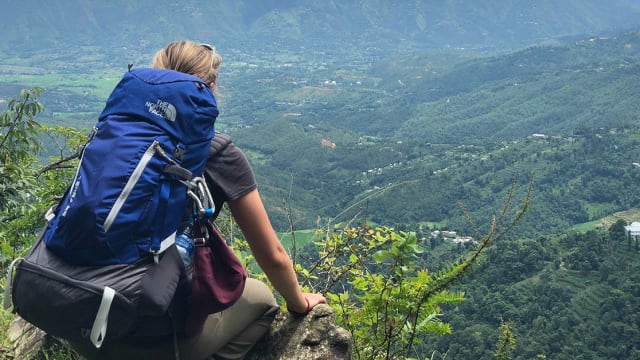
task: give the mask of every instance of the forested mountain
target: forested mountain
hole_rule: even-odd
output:
[[[516,176],[524,183],[533,175],[536,184],[532,214],[520,230],[530,235],[593,220],[609,213],[638,205],[637,169],[633,164],[640,159],[637,149],[638,99],[640,95],[638,64],[639,35],[634,31],[607,39],[585,39],[565,46],[537,47],[498,57],[468,60],[448,68],[443,66],[430,78],[417,78],[412,70],[420,66],[393,67],[389,72],[383,65],[362,77],[364,83],[378,77],[381,83],[393,84],[358,88],[344,83],[325,88],[327,93],[305,98],[303,92],[313,91],[310,86],[270,85],[271,95],[283,100],[282,105],[248,88],[254,108],[265,104],[264,114],[253,121],[249,120],[250,128],[230,128],[238,143],[259,159],[255,164],[270,189],[281,189],[279,195],[269,201],[275,209],[282,205],[282,196],[293,186],[291,201],[309,223],[319,216],[330,217],[358,202],[377,221],[396,224],[410,224],[423,221],[447,221],[459,228],[466,224],[454,203],[463,199],[473,213],[487,220],[498,206],[512,177]],[[285,76],[290,70],[268,74],[273,80]],[[336,148],[322,148],[321,139],[331,140]],[[403,76],[403,86],[397,85],[398,76]],[[405,61],[414,64],[419,61],[414,57]],[[296,111],[302,116],[286,116]]]
[[[400,56],[379,60],[367,69],[347,68],[319,70],[310,75],[290,68],[243,74],[250,82],[238,84],[236,79],[228,80],[236,84],[233,90],[251,95],[256,120],[247,117],[244,123],[255,124],[287,112],[301,113],[299,122],[323,122],[369,135],[396,136],[398,140],[420,139],[425,142],[471,144],[487,140],[514,139],[537,133],[552,135],[569,134],[581,128],[634,126],[640,105],[635,100],[639,93],[640,32],[634,31],[606,37],[588,37],[562,44],[532,47],[505,55],[468,59],[458,52]],[[268,86],[254,86],[260,79],[269,79]],[[247,105],[235,104],[232,97],[230,107],[236,109]],[[328,86],[322,79],[332,80]]]
[[[531,213],[519,230],[524,234],[554,231],[594,219],[611,212],[638,205],[636,170],[632,164],[637,161],[636,132],[639,94],[640,33],[633,31],[605,36],[592,36],[553,45],[538,45],[507,54],[479,57],[458,51],[437,51],[370,59],[355,52],[348,58],[303,56],[296,51],[283,51],[269,62],[264,56],[233,52],[226,60],[220,80],[222,113],[217,127],[232,134],[253,160],[273,219],[279,229],[288,227],[282,200],[288,201],[299,227],[314,227],[318,218],[344,220],[353,211],[365,211],[369,218],[385,224],[410,227],[420,223],[442,223],[463,230],[467,225],[455,202],[462,199],[473,214],[484,220],[489,219],[502,199],[512,177],[516,176],[522,186],[533,175],[536,185]],[[124,66],[94,70],[112,57],[93,48],[83,48],[66,59],[63,54],[7,59],[1,87],[7,97],[21,86],[47,86],[42,100],[49,111],[45,116],[50,122],[90,127]],[[536,132],[545,138],[529,138]]]
[[[636,100],[640,92],[639,78],[640,74],[640,32],[615,35],[611,38],[599,37],[586,38],[565,46],[537,46],[505,56],[470,61],[456,66],[454,70],[433,78],[404,82],[408,89],[401,92],[403,97],[411,98],[410,103],[418,103],[409,121],[403,124],[398,137],[419,136],[428,141],[438,141],[466,143],[489,139],[522,137],[534,133],[544,133],[550,135],[570,134],[581,129],[603,127],[623,127],[637,124],[639,106]],[[453,88],[446,84],[457,84]]]
[[[502,55],[475,58],[458,51],[404,55],[375,60],[370,64],[357,61],[357,52],[349,59],[320,61],[284,51],[275,62],[263,62],[261,57],[232,53],[224,66],[220,86],[221,116],[217,127],[232,134],[239,145],[246,149],[258,174],[273,220],[279,229],[287,229],[288,223],[283,201],[287,200],[299,227],[314,227],[317,219],[342,221],[352,214],[348,211],[364,211],[370,219],[386,224],[407,227],[420,223],[443,223],[461,230],[468,226],[455,203],[461,199],[480,220],[489,219],[505,195],[509,183],[515,175],[523,186],[532,175],[535,179],[534,206],[518,231],[531,235],[559,230],[638,204],[637,160],[636,129],[638,116],[640,33],[634,31],[605,36],[588,37],[561,44],[537,46]],[[84,127],[91,127],[110,89],[122,73],[122,69],[92,70],[110,56],[99,53],[68,58],[56,54],[49,64],[43,56],[10,59],[1,88],[6,98],[26,86],[46,86],[43,101],[48,110],[47,121]],[[545,137],[531,139],[535,132]]]
[[[147,66],[154,51],[168,41],[183,37],[215,43],[224,58],[219,87],[221,113],[217,128],[230,133],[249,156],[276,229],[280,230],[313,228],[358,219],[418,232],[424,240],[426,268],[434,269],[464,253],[465,248],[428,237],[431,229],[446,229],[474,237],[475,231],[456,202],[461,201],[482,231],[504,204],[510,184],[515,180],[517,205],[533,178],[533,191],[527,215],[506,241],[495,245],[460,289],[468,293],[468,302],[446,311],[455,335],[426,341],[425,350],[449,351],[448,359],[492,359],[499,320],[511,321],[518,337],[516,359],[534,359],[541,354],[556,359],[599,358],[638,359],[638,274],[637,243],[608,234],[612,214],[640,207],[640,31],[640,1],[440,1],[220,1],[213,5],[197,1],[87,1],[45,2],[30,0],[7,5],[0,15],[0,102],[15,97],[22,88],[44,86],[42,123],[90,127],[127,64]],[[44,139],[52,156],[62,152],[54,139]],[[623,219],[640,222],[636,212]]]
[[[284,200],[290,201],[300,227],[314,226],[317,217],[332,218],[340,214],[336,221],[346,221],[358,212],[376,222],[409,228],[421,223],[437,223],[468,233],[472,230],[455,202],[462,201],[480,224],[487,225],[504,200],[511,181],[515,178],[522,194],[530,177],[534,177],[534,192],[529,213],[515,232],[532,236],[564,230],[573,225],[596,220],[605,215],[640,205],[640,172],[636,164],[640,156],[638,129],[591,129],[578,135],[544,138],[524,138],[516,141],[489,143],[474,146],[426,144],[418,142],[399,142],[358,138],[319,128],[312,129],[285,123],[275,123],[257,131],[238,131],[237,136],[253,158],[260,182],[265,189],[274,220],[286,229],[286,211],[281,211]],[[320,147],[324,135],[337,143],[335,149]],[[260,137],[277,133],[268,144],[260,143]]]
[[[460,305],[445,309],[445,316],[454,329],[452,336],[425,339],[425,357],[456,359],[494,359],[499,323],[508,323],[515,336],[516,344],[513,359],[519,360],[542,359],[572,360],[577,359],[640,359],[640,322],[637,315],[640,311],[638,241],[619,232],[603,230],[552,236],[541,235],[535,238],[504,241],[490,249],[481,263],[457,289],[465,292],[467,300]],[[443,245],[431,239],[430,252],[443,253]],[[451,259],[465,250],[458,247],[449,250]]]
[[[570,0],[562,2],[514,0],[496,2],[403,0],[399,1],[344,1],[332,0],[319,2],[310,0],[296,1],[288,0],[244,1],[229,0],[212,2],[194,0],[180,1],[156,0],[99,2],[88,0],[71,0],[59,2],[44,2],[36,0],[5,2],[0,13],[0,46],[4,51],[54,48],[69,44],[108,47],[134,47],[148,45],[155,49],[171,39],[184,37],[214,42],[225,48],[256,49],[277,53],[280,48],[320,48],[329,53],[349,52],[356,48],[381,52],[415,49],[467,48],[497,50],[521,47],[556,37],[599,33],[610,30],[637,26],[640,15],[640,2],[636,0]]]

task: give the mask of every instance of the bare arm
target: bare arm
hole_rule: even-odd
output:
[[[326,299],[321,294],[303,293],[300,288],[291,260],[281,244],[271,224],[259,194],[258,190],[253,190],[245,195],[228,203],[230,209],[236,221],[244,235],[258,264],[265,273],[275,288],[286,300],[288,309],[300,313],[305,313],[308,305],[310,309],[319,303],[326,303]]]

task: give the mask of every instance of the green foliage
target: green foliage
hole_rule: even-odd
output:
[[[5,310],[4,308],[0,308],[0,358],[2,358],[2,350],[8,348],[9,343],[8,345],[7,331],[11,322],[14,318],[13,314],[9,311]]]
[[[0,222],[23,210],[22,206],[28,201],[35,179],[29,171],[35,160],[33,154],[38,152],[40,147],[37,138],[40,126],[35,120],[36,115],[43,111],[43,106],[37,101],[40,94],[40,89],[35,89],[22,91],[19,99],[10,100],[7,109],[0,116]]]
[[[536,190],[531,213],[516,230],[516,234],[535,238],[540,232],[551,233],[565,230],[573,225],[598,220],[604,216],[640,205],[640,172],[632,165],[640,156],[640,128],[616,129],[590,129],[583,135],[563,136],[540,139],[530,137],[508,142],[485,143],[479,146],[461,146],[450,144],[424,144],[421,139],[409,138],[398,143],[385,138],[356,138],[354,133],[326,136],[337,144],[336,149],[323,149],[318,145],[322,135],[329,132],[325,129],[308,129],[283,121],[264,126],[234,132],[234,137],[242,147],[251,150],[249,155],[258,159],[254,166],[261,185],[270,191],[262,191],[277,230],[285,231],[289,228],[282,205],[283,198],[291,199],[290,207],[299,228],[316,227],[315,221],[319,215],[323,220],[340,215],[336,221],[346,221],[353,216],[365,216],[369,221],[407,229],[425,221],[446,223],[448,228],[465,234],[471,231],[466,220],[452,204],[461,199],[479,224],[490,224],[493,209],[499,208],[512,177],[525,178],[532,173],[536,179]],[[260,140],[272,132],[281,134],[268,141]],[[302,156],[296,158],[296,149]]]
[[[513,360],[513,353],[515,346],[516,342],[515,337],[508,322],[502,322],[500,325],[500,335],[498,340],[497,349],[495,355],[496,360]]]
[[[464,295],[441,290],[425,299],[426,294],[436,282],[435,276],[425,269],[420,269],[418,259],[423,250],[415,234],[395,231],[388,228],[371,229],[365,226],[357,228],[346,228],[342,233],[337,233],[316,244],[320,249],[321,264],[309,272],[301,271],[302,275],[319,274],[312,277],[321,277],[325,280],[314,286],[324,285],[330,303],[334,308],[340,324],[352,332],[356,346],[356,358],[361,359],[391,359],[406,356],[410,353],[417,338],[428,335],[443,335],[451,332],[449,326],[440,320],[441,312],[440,305],[462,301]],[[330,290],[343,288],[338,294]]]
[[[75,160],[75,155],[61,159],[58,159],[48,165],[41,167],[14,165],[20,168],[20,172],[13,175],[22,177],[9,179],[15,188],[17,196],[10,202],[13,206],[6,208],[0,221],[0,248],[2,257],[0,263],[3,267],[14,258],[22,256],[31,245],[35,237],[45,223],[44,214],[64,192],[72,177],[74,165],[69,163]],[[73,137],[70,144],[85,136],[76,130],[68,130],[43,128],[42,131],[51,132]],[[37,165],[37,153],[33,153],[25,164]]]
[[[84,138],[80,131],[70,128],[41,126],[34,118],[45,109],[39,101],[41,89],[23,90],[19,98],[9,102],[7,110],[0,114],[0,184],[0,245],[2,266],[16,257],[22,255],[32,242],[35,235],[44,223],[43,213],[54,203],[54,199],[62,194],[70,178],[73,164],[67,163],[78,154],[80,139]],[[39,159],[40,151],[43,147],[42,139],[48,139],[49,144],[54,146],[55,152],[60,156],[52,159],[52,163],[42,167]],[[64,150],[73,145],[74,151]]]
[[[451,358],[462,359],[487,358],[496,352],[496,343],[475,341],[475,333],[492,334],[498,323],[507,322],[512,332],[519,334],[511,358],[518,360],[551,358],[566,360],[582,358],[635,359],[640,348],[640,341],[632,337],[640,332],[638,317],[634,315],[640,313],[640,303],[637,296],[640,282],[638,252],[633,248],[628,248],[626,243],[611,239],[606,227],[583,233],[573,232],[551,236],[542,236],[537,239],[511,239],[498,243],[486,253],[486,258],[465,281],[453,290],[466,292],[467,301],[445,312],[454,332],[448,337],[426,339],[426,347],[448,352]]]
[[[609,232],[609,236],[612,240],[622,242],[625,238],[626,240],[627,234],[625,228],[627,224],[625,220],[621,219],[618,219],[614,224],[610,226],[608,230]]]
[[[42,350],[38,355],[40,359],[49,360],[81,360],[85,359],[72,349],[65,344],[59,341],[53,340],[51,344],[47,348]]]
[[[44,224],[43,214],[65,190],[72,174],[73,163],[69,164],[77,155],[80,143],[85,136],[78,130],[69,128],[41,126],[34,118],[45,109],[38,100],[42,89],[23,90],[19,98],[9,102],[7,110],[0,114],[0,186],[0,268],[4,269],[9,262],[25,253]],[[42,167],[39,158],[42,147],[41,139],[49,139],[50,144],[54,145],[59,157],[51,159],[51,163]],[[79,359],[76,354],[62,345],[42,353],[43,358],[62,359]],[[1,346],[6,346],[6,330],[14,316],[3,308],[0,312],[0,332]],[[72,146],[75,150],[69,151]]]
[[[315,242],[319,257],[305,267],[297,262],[296,269],[304,278],[304,282],[310,289],[324,293],[337,314],[338,324],[349,330],[354,337],[356,359],[397,359],[415,356],[423,359],[425,350],[421,345],[423,339],[428,336],[451,334],[450,325],[442,321],[442,306],[461,302],[464,298],[463,292],[449,291],[471,268],[490,244],[503,237],[520,221],[527,209],[531,191],[531,183],[521,208],[509,220],[515,186],[513,182],[510,193],[499,216],[493,221],[487,234],[483,235],[469,216],[469,221],[477,231],[479,245],[457,262],[449,265],[436,272],[430,272],[420,260],[424,251],[425,239],[419,239],[414,232],[399,231],[385,227],[372,228],[367,225],[337,229],[327,232],[322,240]]]
[[[35,117],[44,110],[43,106],[39,103],[40,89],[35,89],[22,91],[19,98],[10,101],[7,109],[0,116],[0,247],[1,253],[0,264],[4,266],[9,261],[13,259],[25,246],[24,236],[30,231],[25,231],[28,219],[22,216],[35,210],[36,194],[38,190],[37,180],[33,172],[40,146],[37,137],[41,129],[40,125],[35,121]]]

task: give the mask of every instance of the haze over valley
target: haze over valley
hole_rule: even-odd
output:
[[[102,3],[86,0],[47,2],[29,0],[5,3],[0,14],[0,108],[24,89],[41,86],[45,112],[37,118],[41,123],[90,129],[110,92],[129,65],[148,67],[155,51],[170,41],[184,38],[214,44],[223,58],[217,96],[221,111],[216,128],[229,133],[250,159],[274,225],[281,232],[367,221],[418,233],[428,250],[423,259],[430,269],[454,260],[473,243],[453,243],[440,236],[431,237],[432,231],[451,231],[470,238],[485,230],[501,209],[513,183],[515,204],[520,204],[532,179],[533,191],[527,214],[505,242],[496,245],[468,282],[459,285],[471,299],[447,312],[455,334],[425,341],[424,346],[457,359],[490,359],[495,349],[495,329],[503,318],[513,321],[519,342],[514,359],[626,358],[640,358],[639,291],[638,239],[612,236],[609,228],[619,220],[630,224],[640,218],[640,0],[486,1],[264,1],[113,1]],[[43,139],[51,157],[67,150],[51,139]]]

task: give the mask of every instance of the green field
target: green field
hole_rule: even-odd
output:
[[[278,235],[283,245],[287,250],[291,251],[293,248],[293,241],[295,238],[295,245],[298,250],[313,242],[321,239],[321,235],[317,235],[316,230],[299,230],[295,232],[293,237],[291,233],[279,233]]]
[[[600,219],[584,223],[574,225],[572,229],[579,232],[584,232],[598,228],[608,228],[618,220],[621,219],[630,224],[631,222],[636,221],[640,218],[640,208],[633,208],[628,210],[617,212],[613,214]]]

